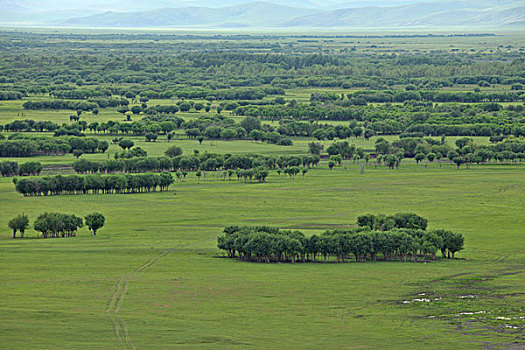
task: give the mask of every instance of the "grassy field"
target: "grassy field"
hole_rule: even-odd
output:
[[[339,349],[472,349],[498,343],[500,348],[523,347],[524,306],[525,239],[523,235],[525,195],[525,166],[475,166],[457,171],[452,165],[425,167],[406,164],[397,171],[369,166],[361,176],[356,165],[330,171],[325,167],[311,171],[304,177],[291,181],[273,172],[265,184],[229,182],[197,182],[194,176],[184,183],[176,183],[168,193],[125,195],[98,195],[25,198],[14,192],[10,179],[0,179],[0,223],[20,212],[25,212],[34,220],[39,213],[52,210],[83,215],[96,210],[106,214],[107,224],[95,239],[84,227],[77,238],[48,240],[36,239],[12,239],[6,227],[0,231],[0,312],[3,322],[0,340],[1,348],[76,349],[142,348],[147,349],[189,348],[268,349],[322,348]],[[402,211],[412,211],[429,218],[431,228],[445,228],[464,233],[467,248],[459,254],[460,260],[429,263],[267,264],[249,264],[223,258],[214,242],[223,226],[233,224],[263,224],[300,229],[312,234],[330,228],[352,226],[357,216],[368,212],[389,214]],[[408,302],[422,293],[431,297],[431,302]],[[461,312],[486,312],[467,316]]]

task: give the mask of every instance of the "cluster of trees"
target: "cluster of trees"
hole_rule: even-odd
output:
[[[377,154],[385,155],[392,154],[400,154],[404,157],[409,158],[413,158],[418,154],[427,154],[431,152],[437,155],[438,153],[441,157],[445,157],[452,149],[452,147],[445,143],[446,138],[441,138],[441,140],[436,140],[431,138],[415,137],[404,137],[391,143],[381,137],[375,141],[375,150]]]
[[[252,117],[247,117],[238,124],[232,119],[221,116],[212,117],[208,116],[203,116],[183,123],[182,126],[185,130],[186,135],[190,138],[202,140],[205,138],[212,139],[222,139],[226,140],[241,139],[248,139],[256,141],[263,141],[279,145],[288,146],[293,144],[291,139],[274,130],[274,128],[267,125],[262,125],[259,119]]]
[[[75,237],[78,229],[84,226],[84,222],[81,218],[74,215],[59,213],[50,213],[46,212],[38,216],[34,223],[34,230],[40,232],[41,232],[43,238],[54,238]],[[16,238],[16,233],[20,231],[20,237],[24,238],[25,231],[29,228],[30,224],[29,217],[25,214],[20,214],[8,221],[8,226],[13,232],[13,238]],[[87,215],[84,219],[87,227],[92,231],[93,235],[96,235],[97,231],[105,225],[105,216],[96,212]]]
[[[522,162],[525,158],[525,142],[515,138],[493,137],[490,139],[496,142],[491,145],[476,145],[472,138],[464,137],[456,140],[456,149],[445,143],[445,138],[441,137],[441,141],[428,138],[407,137],[390,143],[383,138],[377,138],[375,146],[378,160],[382,160],[385,164],[393,168],[392,163],[392,159],[396,159],[395,167],[403,157],[414,158],[418,164],[425,160],[431,163],[435,160],[441,163],[441,159],[447,159],[456,164],[458,168],[464,164],[468,167],[471,163],[485,163],[494,160],[501,162]]]
[[[12,122],[8,123],[4,125],[0,125],[0,131],[4,130],[14,132],[30,132],[35,131],[42,132],[44,131],[53,132],[61,126],[53,122],[49,121],[37,121],[30,119],[25,119],[23,120],[16,120]]]
[[[0,174],[5,177],[10,177],[18,175],[21,176],[35,176],[39,175],[43,169],[42,163],[32,161],[23,163],[20,166],[17,162],[9,161],[2,161],[0,164]]]
[[[360,227],[365,227],[377,231],[386,231],[394,229],[426,230],[428,224],[428,220],[416,214],[410,213],[399,213],[387,216],[382,214],[378,215],[370,214],[362,215],[357,218],[357,225]]]
[[[170,173],[164,172],[160,174],[147,173],[145,174],[132,175],[128,174],[124,175],[102,175],[98,174],[81,176],[77,175],[72,175],[64,176],[60,175],[37,178],[33,178],[13,179],[16,191],[26,196],[34,196],[86,194],[91,193],[96,194],[100,193],[109,194],[115,193],[119,194],[124,193],[139,193],[157,191],[157,187],[162,191],[167,191],[170,185],[174,183],[173,177]]]
[[[350,159],[356,157],[362,158],[364,155],[364,150],[354,145],[350,145],[347,141],[338,141],[340,142],[335,142],[330,145],[326,150],[329,156],[340,155],[344,159]],[[318,147],[316,149],[315,143],[309,143],[309,150],[312,154]]]
[[[464,238],[461,234],[446,230],[437,230],[427,231],[415,229],[393,229],[385,231],[373,231],[368,228],[327,231],[320,235],[305,236],[302,232],[294,230],[281,230],[275,227],[261,226],[231,226],[225,228],[223,234],[218,237],[217,242],[218,248],[225,251],[229,257],[251,262],[318,262],[321,256],[325,262],[332,261],[335,257],[337,262],[345,262],[352,257],[358,262],[365,261],[390,260],[398,259],[406,263],[408,256],[413,261],[436,259],[436,253],[441,250],[442,258],[455,258],[455,253],[462,250],[464,246]]]
[[[489,162],[493,160],[503,163],[513,163],[525,161],[525,142],[519,139],[509,138],[495,144],[489,145],[476,145],[471,138],[464,138],[456,140],[457,149],[451,151],[447,154],[448,159],[455,163],[458,168],[464,164],[468,167],[473,163],[477,163],[477,164]]]
[[[19,100],[23,98],[24,96],[24,94],[18,91],[0,91],[0,100]]]
[[[70,137],[51,138],[47,137],[24,137],[19,135],[18,138],[7,140],[0,140],[0,157],[27,157],[41,155],[53,155],[78,152],[83,153],[89,153],[104,152],[108,149],[109,145],[108,141],[92,138]]]

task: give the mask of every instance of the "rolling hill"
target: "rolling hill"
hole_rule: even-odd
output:
[[[269,0],[262,2],[247,0],[227,0],[223,1],[203,0],[154,0],[146,2],[137,0],[124,1],[120,0],[105,2],[72,0],[66,3],[56,0],[0,0],[0,23],[5,24],[18,24],[58,27],[145,28],[243,28],[321,28],[340,27],[353,28],[430,27],[460,26],[469,27],[525,27],[525,7],[522,0],[437,1],[411,0],[388,1],[384,0],[352,0],[348,1],[330,0]]]

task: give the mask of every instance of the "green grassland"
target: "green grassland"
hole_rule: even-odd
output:
[[[519,341],[524,320],[515,318],[523,316],[525,257],[523,236],[525,191],[524,166],[476,166],[458,171],[451,165],[425,167],[406,164],[396,171],[370,165],[361,176],[356,165],[330,171],[324,166],[292,181],[273,173],[265,184],[247,184],[234,181],[207,182],[191,177],[184,183],[176,183],[168,193],[125,195],[96,195],[25,198],[16,193],[9,179],[0,180],[1,223],[18,213],[25,212],[33,219],[41,212],[51,210],[84,215],[95,210],[106,214],[107,224],[95,239],[83,228],[77,238],[48,240],[36,239],[10,239],[10,232],[4,229],[0,237],[2,294],[0,300],[3,328],[0,343],[9,348],[56,348],[99,349],[118,348],[118,338],[128,348],[236,348],[240,349],[325,348],[371,349],[400,348],[436,349],[441,348],[472,349],[489,344],[508,344]],[[223,226],[231,224],[263,224],[298,229],[311,233],[331,228],[352,226],[357,216],[366,213],[394,213],[400,211],[414,211],[428,218],[432,228],[445,228],[462,232],[466,238],[466,249],[458,255],[465,259],[430,263],[267,264],[249,264],[223,258],[215,246],[215,239]],[[406,303],[422,292],[443,299],[425,303]],[[473,316],[456,316],[459,312],[487,312]],[[477,298],[463,299],[458,297],[471,294]],[[120,331],[117,338],[112,321]],[[519,331],[505,325],[520,326]]]

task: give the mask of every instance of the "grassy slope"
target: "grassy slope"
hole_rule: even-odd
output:
[[[524,167],[486,166],[457,171],[452,166],[424,168],[405,164],[399,171],[370,167],[362,177],[355,166],[350,171],[319,169],[293,181],[272,174],[267,184],[219,183],[196,183],[193,176],[187,183],[174,185],[177,192],[135,195],[101,195],[24,198],[15,193],[9,179],[0,179],[0,223],[24,210],[33,220],[41,211],[54,210],[84,215],[95,210],[105,213],[108,223],[97,238],[90,237],[85,227],[77,238],[58,240],[12,240],[5,228],[0,239],[0,311],[4,324],[0,346],[11,348],[46,348],[105,349],[118,347],[105,310],[119,279],[166,249],[174,249],[154,265],[129,280],[124,300],[119,304],[118,314],[126,323],[130,338],[136,348],[264,348],[347,348],[351,349],[386,348],[474,348],[486,341],[504,342],[506,334],[493,331],[487,333],[485,324],[473,323],[469,332],[461,318],[428,319],[419,316],[448,315],[463,311],[490,310],[489,319],[518,312],[524,295],[509,296],[525,287],[523,275],[501,275],[505,271],[523,271],[525,260],[523,235]],[[373,263],[361,264],[247,264],[221,258],[214,241],[222,227],[229,224],[268,224],[317,232],[321,229],[353,223],[357,215],[369,212],[395,213],[399,211],[414,211],[429,218],[432,228],[441,227],[464,232],[468,248],[460,254],[467,261],[447,261],[430,264]],[[398,303],[429,289],[443,296],[458,293],[477,293],[480,298],[454,303],[439,300],[431,305]],[[445,285],[438,280],[456,281],[451,277],[462,273],[473,277],[486,276],[477,286],[465,286],[463,280]],[[481,298],[485,287],[492,294],[506,294],[500,298]],[[493,321],[496,331],[507,321]]]

